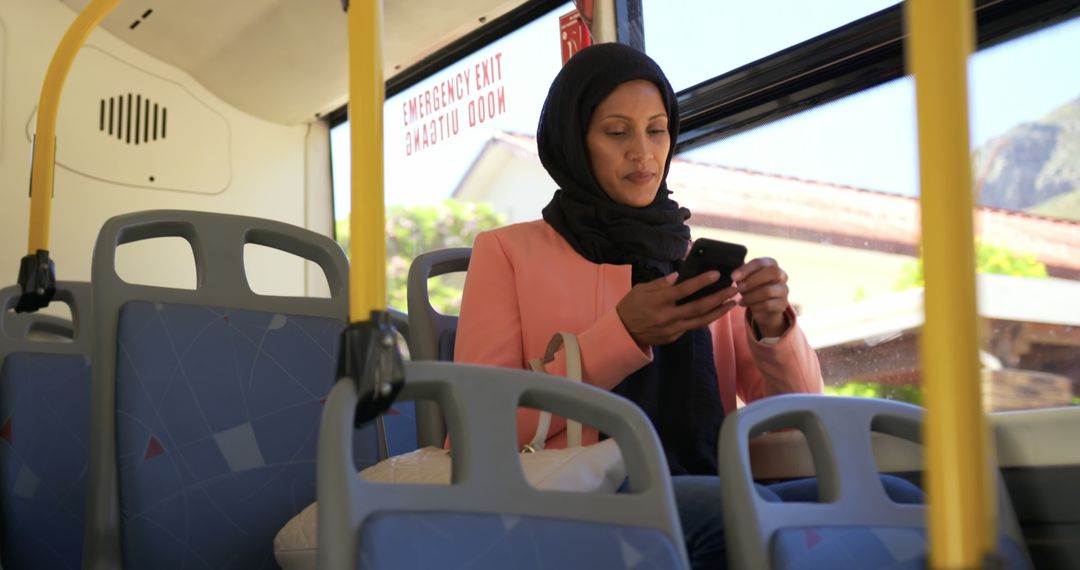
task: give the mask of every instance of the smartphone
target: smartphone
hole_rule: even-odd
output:
[[[677,284],[711,270],[716,270],[720,272],[719,280],[702,288],[677,302],[678,306],[706,296],[728,287],[732,284],[731,272],[744,264],[747,251],[743,245],[702,238],[693,241],[692,246],[687,256],[681,263],[679,269]]]

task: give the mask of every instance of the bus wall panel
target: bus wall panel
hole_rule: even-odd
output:
[[[88,44],[82,49],[65,85],[62,104],[57,121],[57,137],[56,166],[90,178],[135,189],[162,190],[207,194],[220,194],[228,189],[231,177],[231,131],[224,116],[199,99],[181,84],[155,75],[113,56],[96,46]],[[25,139],[31,141],[37,118],[37,109],[25,123]]]
[[[169,208],[244,214],[305,226],[305,125],[281,126],[241,112],[213,95],[185,72],[149,56],[99,28],[91,33],[73,68],[61,100],[57,143],[59,164],[55,172],[50,250],[60,279],[89,280],[92,248],[100,226],[110,217],[134,211]],[[31,146],[27,138],[47,67],[58,42],[77,14],[59,1],[14,0],[0,3],[0,28],[3,32],[3,73],[0,77],[0,216],[0,284],[15,283],[19,259],[26,254]],[[130,93],[147,95],[153,102],[177,108],[176,123],[170,115],[165,141],[136,146],[101,136],[100,98]],[[307,288],[303,260],[253,256],[247,267],[251,281],[273,282],[275,294],[304,294]],[[168,255],[147,256],[127,276],[160,284],[191,283],[186,267],[178,269]],[[188,132],[181,115],[198,116]]]

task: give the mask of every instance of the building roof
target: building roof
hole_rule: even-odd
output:
[[[915,288],[874,298],[810,315],[800,316],[800,324],[812,346],[820,348],[858,342],[870,345],[886,342],[907,331],[919,329],[924,321],[923,288]],[[1073,327],[1080,326],[1080,304],[1075,303],[1080,285],[1072,281],[1057,279],[1039,279],[990,274],[978,274],[977,279],[979,314],[982,318]]]
[[[690,224],[916,256],[919,244],[919,203],[917,198],[852,187],[674,158],[667,183],[677,200],[693,212]],[[1012,250],[1031,254],[1044,263],[1052,276],[1080,280],[1080,222],[1050,218],[1023,212],[979,206],[975,210],[975,227],[984,242],[1006,246]],[[503,147],[515,156],[536,158],[535,137],[517,133],[497,132],[463,178],[454,195],[462,193],[482,158],[494,146]]]

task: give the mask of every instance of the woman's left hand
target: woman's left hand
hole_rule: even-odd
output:
[[[788,298],[789,290],[787,284],[788,276],[773,258],[755,258],[732,272],[732,277],[741,296],[740,304],[747,308],[762,337],[779,337],[787,330],[788,324],[784,315],[789,305]]]

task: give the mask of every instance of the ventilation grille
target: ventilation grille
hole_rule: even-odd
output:
[[[166,107],[140,95],[129,93],[100,100],[99,129],[103,133],[125,143],[138,145],[164,139],[167,135],[167,120],[168,116]]]

